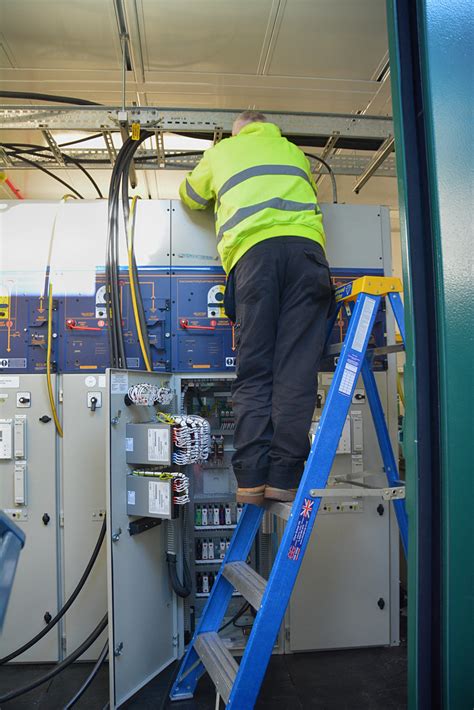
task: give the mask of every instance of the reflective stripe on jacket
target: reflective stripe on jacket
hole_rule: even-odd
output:
[[[228,274],[240,257],[251,247],[267,238],[279,236],[295,236],[311,238],[325,248],[325,239],[322,217],[317,201],[317,189],[311,174],[309,161],[301,150],[282,136],[278,127],[274,124],[253,122],[244,127],[237,136],[223,140],[205,152],[201,161],[180,185],[180,198],[192,209],[206,209],[214,199],[214,208],[218,249],[225,270]]]

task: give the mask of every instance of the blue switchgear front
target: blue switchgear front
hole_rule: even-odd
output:
[[[103,269],[97,269],[94,293],[53,292],[52,354],[52,371],[60,373],[104,372],[110,365],[107,331],[106,294],[105,274]],[[44,373],[46,369],[48,314],[47,280],[45,290],[37,295],[23,293],[14,287],[15,281],[12,276],[12,286],[7,295],[0,296],[0,371],[16,374]],[[143,301],[146,324],[151,350],[154,371],[171,371],[171,300],[169,267],[140,267],[139,272],[139,283]],[[128,270],[122,268],[119,275],[123,326],[127,365],[128,369],[146,369],[140,348],[133,313]]]
[[[171,317],[172,321],[172,370],[180,372],[234,371],[236,353],[233,345],[232,326],[224,312],[224,295],[226,278],[222,269],[218,267],[184,268],[173,268],[171,279],[172,307]]]
[[[139,270],[139,283],[142,296],[154,370],[180,372],[234,372],[237,354],[234,346],[232,326],[224,311],[225,274],[220,267],[179,267],[141,266]],[[106,287],[104,269],[97,269],[93,293],[53,292],[53,329],[52,352],[53,370],[62,373],[104,372],[109,365],[109,350],[107,334]],[[0,369],[14,374],[41,373],[46,370],[47,325],[47,288],[37,295],[22,293],[12,286],[7,296],[0,297]],[[139,345],[133,312],[128,270],[121,267],[119,276],[122,317],[127,364],[128,369],[146,369]],[[342,343],[348,326],[347,313],[340,309],[329,339],[330,344]],[[381,309],[377,314],[369,345],[385,345],[386,315]],[[336,270],[331,273],[335,288],[359,277],[358,270]],[[373,370],[387,369],[386,356],[380,355],[374,358]],[[322,360],[321,371],[335,370],[335,357],[331,356]]]
[[[63,348],[61,363],[64,372],[104,371],[109,365],[109,355],[107,338],[106,293],[105,274],[102,270],[97,272],[95,293],[90,296],[73,295],[65,298],[64,315]],[[153,369],[157,371],[168,371],[170,367],[170,294],[169,269],[140,267],[139,272],[139,281],[144,307],[147,330],[151,348]],[[121,268],[119,277],[122,312],[122,323],[128,369],[146,369],[139,345],[133,311],[128,270]]]
[[[42,373],[46,371],[47,336],[48,326],[48,300],[41,295],[36,296],[17,293],[13,288],[7,296],[0,297],[0,372],[5,371],[13,374]],[[60,323],[62,307],[62,300],[55,297],[53,301],[53,322],[52,355],[51,359],[53,372],[58,370],[58,352]]]

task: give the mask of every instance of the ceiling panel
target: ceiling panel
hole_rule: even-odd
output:
[[[0,0],[0,25],[5,43],[15,68],[55,69],[71,69],[116,68],[120,66],[120,44],[116,19],[112,0],[21,0]]]
[[[370,79],[387,48],[385,0],[287,0],[281,22],[275,33],[273,45],[270,49],[268,74],[272,75],[301,76],[354,79]]]
[[[140,34],[142,39],[145,70],[203,71],[221,73],[256,73],[273,5],[273,0],[173,0],[138,0],[138,15]]]
[[[279,92],[272,89],[268,89],[237,91],[221,91],[203,90],[197,91],[190,88],[187,92],[180,90],[173,91],[169,89],[162,92],[150,91],[146,93],[147,102],[149,106],[178,107],[189,107],[233,109],[238,111],[248,108],[271,111],[280,111],[328,113],[350,113],[362,109],[367,103],[367,96],[359,95],[355,96],[348,93],[314,92]]]

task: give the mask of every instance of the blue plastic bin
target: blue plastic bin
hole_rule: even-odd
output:
[[[25,533],[0,510],[0,632],[2,628],[14,579],[19,556],[25,542]]]

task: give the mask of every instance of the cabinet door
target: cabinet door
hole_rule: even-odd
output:
[[[56,445],[56,436],[53,420],[39,421],[42,416],[52,417],[48,399],[44,375],[30,374],[11,376],[0,372],[0,418],[9,422],[11,440],[16,442],[13,429],[16,416],[24,417],[24,456],[18,460],[26,465],[24,476],[25,497],[23,503],[15,502],[15,466],[17,461],[13,447],[9,457],[0,460],[0,508],[25,531],[26,541],[20,555],[3,629],[0,635],[0,656],[4,656],[20,647],[45,627],[45,614],[55,615],[58,610],[57,542],[58,529]],[[39,642],[17,658],[15,662],[54,662],[58,660],[58,634],[53,630]],[[30,400],[24,406],[19,406],[18,397]],[[56,393],[56,376],[52,376],[53,389]]]
[[[169,377],[147,372],[108,370],[106,394],[107,512],[109,642],[110,708],[117,708],[166,667],[177,657],[178,615],[176,598],[169,583],[166,559],[166,525],[163,523],[140,534],[131,536],[128,530],[130,521],[136,519],[127,515],[127,501],[126,478],[129,469],[126,460],[126,422],[149,421],[156,411],[150,407],[126,406],[123,401],[128,387],[145,382],[162,386],[168,383]]]

